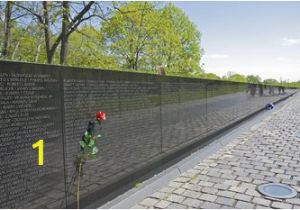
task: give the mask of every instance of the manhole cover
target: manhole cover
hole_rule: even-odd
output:
[[[297,193],[294,189],[287,185],[283,184],[274,183],[270,183],[268,184],[264,184],[259,186],[258,189],[261,193],[270,197],[278,198],[282,198],[282,199],[295,197],[297,194]]]

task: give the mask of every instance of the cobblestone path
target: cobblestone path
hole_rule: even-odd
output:
[[[286,209],[295,208],[300,208],[300,199],[298,194],[295,198],[282,200],[269,198],[260,194],[257,190],[258,184],[274,182],[290,184],[299,194],[300,190],[299,184],[300,178],[300,137],[296,137],[300,132],[300,95],[296,94],[289,102],[266,118],[260,123],[254,126],[220,150],[201,162],[193,168],[183,173],[178,177],[169,183],[167,187],[160,189],[137,204],[132,208],[167,208],[171,209],[182,208],[237,208],[241,209],[246,208],[282,208]]]

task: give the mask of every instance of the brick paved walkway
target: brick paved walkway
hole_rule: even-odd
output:
[[[267,198],[260,194],[256,189],[259,184],[272,182],[285,183],[290,185],[300,193],[299,180],[300,182],[300,138],[296,136],[300,131],[300,95],[298,94],[280,109],[274,112],[260,123],[254,126],[230,143],[225,147],[201,162],[193,168],[183,173],[178,177],[169,183],[167,187],[160,189],[137,204],[132,208],[167,208],[171,209],[178,208],[280,208],[300,208],[300,202],[299,195],[295,198],[282,200]]]

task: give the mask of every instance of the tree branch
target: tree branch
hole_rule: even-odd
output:
[[[73,20],[70,25],[72,25],[76,24],[76,22],[81,20],[86,13],[90,10],[91,6],[95,3],[94,1],[90,1],[81,11]]]
[[[95,2],[94,1],[90,1],[81,11],[72,21],[69,25],[68,32],[66,36],[68,36],[73,32],[75,31],[78,26],[82,21],[80,21],[84,15],[88,12],[91,7]],[[51,52],[54,52],[57,47],[61,41],[62,37],[62,33],[61,32],[55,41],[51,48]]]
[[[82,19],[79,21],[69,29],[69,33],[68,31],[67,36],[68,36],[75,31],[80,24],[85,21],[93,17],[97,17],[101,19],[102,20],[107,20],[105,19],[99,15],[94,15],[96,14],[92,15],[91,15],[87,17]]]
[[[12,19],[13,21],[28,15],[30,14],[25,14],[27,13],[23,14],[19,16],[12,18],[11,17],[11,21]]]
[[[14,5],[21,8],[25,10],[36,17],[38,18],[36,19],[38,19],[40,23],[44,24],[43,21],[43,20],[42,16],[35,12],[21,5],[14,2],[13,3]]]

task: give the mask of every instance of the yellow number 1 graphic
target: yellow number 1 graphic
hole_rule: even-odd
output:
[[[39,166],[43,166],[44,164],[44,140],[38,140],[37,142],[32,145],[33,150],[34,149],[38,148],[38,164]]]

